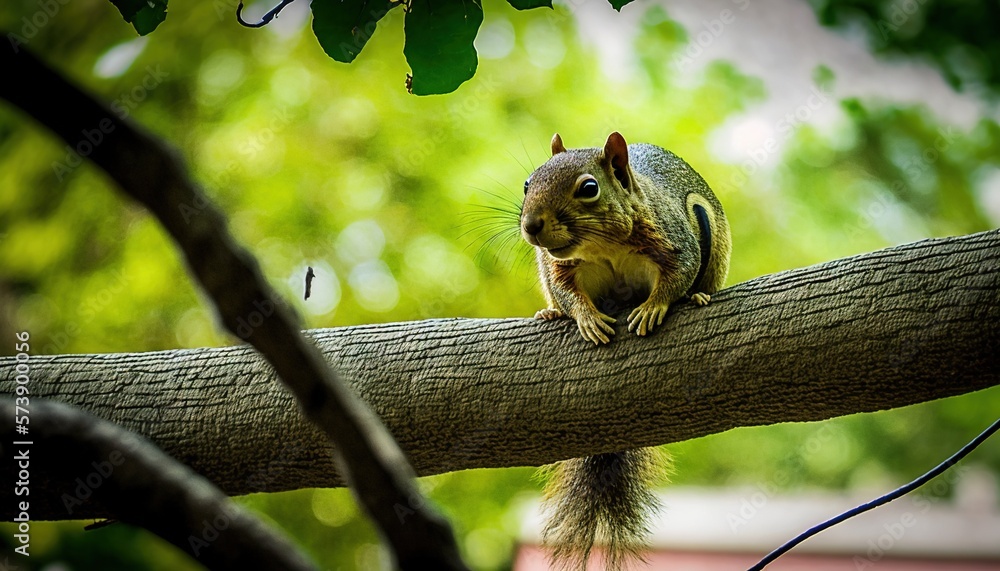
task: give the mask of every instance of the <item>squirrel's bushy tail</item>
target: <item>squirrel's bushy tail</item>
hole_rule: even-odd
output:
[[[650,487],[665,475],[668,457],[657,449],[645,448],[614,453],[608,453],[560,462],[549,469],[553,472],[546,489],[545,506],[547,522],[543,531],[543,542],[552,549],[551,562],[557,569],[584,570],[595,541],[600,540],[606,545],[606,569],[621,570],[630,558],[639,558],[650,522],[661,506]]]

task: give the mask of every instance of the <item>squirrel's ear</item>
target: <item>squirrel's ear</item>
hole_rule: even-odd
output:
[[[566,151],[561,138],[559,134],[557,133],[552,136],[551,142],[551,151],[553,156]]]
[[[630,177],[628,171],[628,153],[627,144],[623,136],[619,132],[614,132],[609,135],[604,148],[604,154],[605,158],[609,163],[615,177],[621,184],[624,189],[628,190],[630,187]]]

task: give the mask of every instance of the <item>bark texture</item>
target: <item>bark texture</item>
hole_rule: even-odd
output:
[[[309,331],[326,357],[384,421],[420,476],[470,468],[540,465],[568,458],[686,440],[743,426],[826,419],[847,414],[893,408],[983,389],[1000,383],[1000,230],[959,237],[934,239],[757,278],[719,292],[707,308],[683,304],[672,309],[663,327],[650,337],[638,338],[621,328],[610,345],[594,348],[583,341],[570,321],[543,322],[530,319],[444,319]],[[293,397],[273,379],[270,367],[247,346],[130,354],[37,356],[31,359],[32,395],[67,402],[145,436],[167,453],[192,467],[231,495],[342,485],[342,478],[332,471],[329,441],[299,413]],[[41,478],[32,480],[32,519],[67,519],[57,490]],[[0,392],[10,394],[15,379],[12,358],[0,359]],[[0,488],[3,517],[12,517],[12,490]],[[95,504],[90,511],[81,506],[74,517],[101,516],[105,509]]]

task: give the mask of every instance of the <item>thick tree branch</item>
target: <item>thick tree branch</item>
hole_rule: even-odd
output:
[[[240,508],[208,481],[168,456],[147,441],[115,425],[63,404],[34,400],[30,406],[30,436],[15,433],[15,405],[10,399],[0,399],[1,433],[6,480],[12,483],[23,479],[23,488],[30,491],[10,503],[25,506],[24,514],[34,519],[35,489],[31,486],[33,477],[43,476],[48,484],[59,491],[58,499],[63,505],[64,518],[78,517],[76,510],[94,500],[112,509],[120,521],[146,528],[173,544],[210,569],[286,569],[290,571],[315,569],[293,545]],[[25,440],[31,444],[10,445]]]
[[[453,319],[363,326],[309,332],[325,354],[383,419],[421,475],[471,468],[540,465],[571,457],[686,440],[743,426],[816,420],[907,405],[984,389],[1000,382],[1000,230],[968,236],[930,240],[754,279],[718,293],[709,307],[677,306],[654,336],[640,339],[621,330],[610,345],[596,348],[585,344],[569,321]],[[328,470],[330,450],[323,436],[299,415],[291,397],[274,384],[271,369],[247,346],[131,354],[32,357],[33,393],[71,403],[144,435],[231,494],[341,485],[342,479]],[[37,480],[37,517],[65,518],[57,489]],[[0,358],[0,390],[8,392],[13,384],[13,360]],[[0,488],[0,514],[11,517],[11,489]],[[87,517],[107,513],[96,505]]]
[[[377,417],[325,364],[319,351],[298,332],[297,319],[265,281],[253,256],[233,241],[225,218],[191,181],[181,160],[160,141],[118,116],[41,63],[27,51],[10,44],[0,49],[0,62],[8,78],[0,84],[0,94],[76,149],[86,144],[86,157],[106,172],[126,193],[149,208],[180,247],[191,271],[211,299],[227,329],[249,342],[266,357],[301,405],[307,417],[321,427],[335,446],[335,459],[363,505],[387,539],[400,567],[412,568],[464,569],[449,524],[419,498],[407,460]],[[398,506],[413,503],[409,526],[397,515]],[[59,105],[52,104],[52,94],[58,94]]]

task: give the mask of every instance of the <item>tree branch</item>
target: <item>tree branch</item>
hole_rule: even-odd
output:
[[[572,457],[681,441],[744,426],[827,419],[835,416],[892,408],[975,391],[1000,383],[1000,230],[966,236],[929,240],[754,279],[717,293],[708,307],[676,306],[656,334],[641,339],[620,328],[611,345],[595,348],[584,343],[570,321],[448,319],[309,331],[328,359],[383,419],[421,476],[469,468],[541,465]],[[322,435],[299,415],[291,398],[274,383],[271,369],[247,346],[132,354],[32,356],[32,393],[68,402],[141,433],[231,494],[341,485],[343,479],[328,470],[330,450]],[[35,480],[36,517],[64,518],[57,489]],[[0,391],[12,390],[13,359],[0,359]],[[10,518],[11,490],[0,487],[0,513]],[[106,515],[97,508],[88,517]]]
[[[22,480],[29,493],[10,502],[12,508],[25,502],[25,514],[35,520],[35,497],[34,478],[43,476],[63,507],[63,518],[79,518],[78,509],[96,501],[112,510],[120,521],[146,528],[176,546],[210,569],[286,569],[291,571],[315,569],[293,545],[240,508],[208,481],[137,436],[115,425],[63,404],[34,399],[30,406],[30,437],[15,433],[15,405],[10,399],[0,399],[3,456],[17,460],[4,462],[8,483]],[[11,442],[26,441],[32,443],[9,447]]]
[[[27,51],[12,45],[0,49],[0,64],[10,78],[0,84],[0,96],[20,108],[76,149],[88,142],[86,157],[106,172],[127,194],[147,207],[156,216],[182,250],[190,270],[214,304],[226,329],[249,342],[268,359],[304,410],[305,415],[323,429],[335,446],[333,459],[350,482],[359,501],[387,539],[399,565],[404,568],[464,569],[449,524],[422,501],[412,479],[413,473],[404,455],[372,411],[336,377],[313,344],[307,342],[299,332],[297,319],[263,278],[255,259],[232,239],[226,219],[191,181],[181,160],[165,145],[141,129],[125,121],[47,67]],[[398,506],[413,503],[410,526],[397,516]],[[52,94],[59,94],[59,104],[52,104]]]

